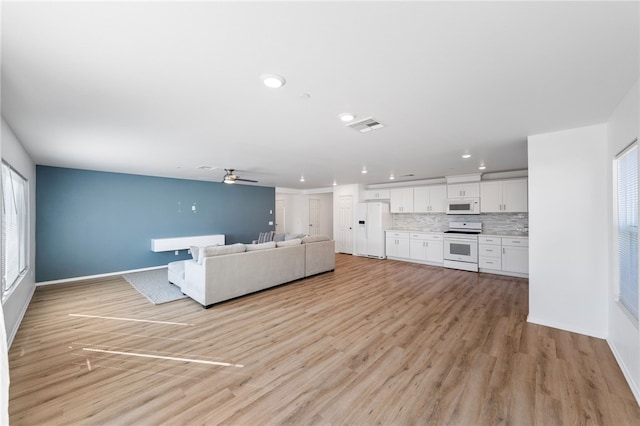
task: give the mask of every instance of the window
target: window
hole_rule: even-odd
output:
[[[27,181],[7,164],[3,162],[2,167],[2,281],[2,297],[4,298],[27,269],[28,216],[27,203],[28,196],[27,192],[28,188]]]
[[[637,321],[638,317],[638,182],[638,148],[636,139],[633,144],[616,157],[615,163],[617,174],[617,197],[618,263],[619,291],[618,300],[633,316]]]

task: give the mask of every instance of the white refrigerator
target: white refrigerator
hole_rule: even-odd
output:
[[[371,257],[383,259],[386,257],[385,246],[385,231],[391,227],[392,219],[388,203],[373,202],[367,203],[360,203],[357,205],[356,220],[356,246],[355,255]]]

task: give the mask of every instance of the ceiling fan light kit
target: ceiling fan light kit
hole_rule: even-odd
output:
[[[233,184],[237,182],[247,182],[256,183],[259,181],[254,180],[239,178],[236,174],[235,176],[234,171],[235,169],[225,169],[226,174],[223,178],[222,183],[229,184]]]

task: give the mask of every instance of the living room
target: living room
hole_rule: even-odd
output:
[[[251,2],[239,5],[207,3],[181,8],[176,4],[83,4],[48,3],[2,4],[2,160],[28,181],[29,210],[27,272],[1,303],[8,345],[14,341],[40,283],[93,278],[157,266],[189,257],[188,252],[151,253],[150,238],[217,233],[225,234],[230,242],[249,242],[261,232],[275,228],[278,198],[294,206],[288,230],[303,232],[310,198],[332,198],[333,216],[323,226],[337,242],[337,196],[351,193],[356,203],[369,185],[396,185],[389,180],[413,182],[478,171],[480,159],[487,163],[483,174],[526,169],[529,183],[530,270],[527,285],[528,322],[606,341],[634,397],[640,400],[640,335],[637,324],[617,302],[613,158],[638,136],[638,2],[602,4],[550,2],[543,6],[482,3],[369,4],[368,24],[353,23],[364,13],[362,2],[305,5],[301,2],[276,5],[274,13]],[[420,80],[445,76],[432,74],[435,60],[454,61],[444,53],[462,51],[444,43],[449,34],[427,15],[437,15],[458,30],[476,14],[495,25],[473,44],[473,32],[462,38],[468,68],[452,70],[446,94]],[[257,28],[252,40],[266,34],[299,57],[296,67],[264,46],[235,54],[219,46],[251,25]],[[385,126],[362,135],[340,122],[338,114],[348,111],[381,119]],[[287,78],[282,90],[260,87],[259,74],[277,71]],[[392,96],[383,88],[353,94],[349,86],[360,80],[364,86],[380,80],[396,87]],[[256,184],[221,185],[224,169],[233,166],[239,177],[260,181]],[[218,60],[202,64],[202,45],[186,43],[192,38],[208,39]],[[352,268],[365,275],[367,269],[337,255],[336,277]],[[359,67],[342,69],[334,64],[345,62],[360,46]],[[491,64],[471,53],[485,43],[492,47]],[[340,49],[326,30],[356,38]],[[312,47],[332,51],[316,63],[304,53]],[[321,77],[340,82],[340,70],[348,84],[329,90]],[[181,35],[162,32],[173,25],[194,30]],[[503,31],[524,47],[497,42]],[[416,272],[414,265],[398,265],[397,276]],[[219,32],[209,34],[200,19],[217,23]],[[185,68],[167,59],[167,52],[188,61]],[[444,51],[425,41],[429,36],[441,41]],[[227,82],[203,84],[215,74]],[[170,308],[159,309],[164,321],[170,321]],[[395,15],[407,31],[388,21]],[[405,63],[406,67],[382,67],[386,63]],[[275,326],[275,314],[262,311]],[[381,273],[383,262],[368,268]],[[469,161],[460,157],[467,150],[473,155]],[[180,311],[186,317],[206,314]],[[298,301],[300,296],[278,289]],[[417,31],[427,25],[434,33]],[[175,80],[165,93],[161,86]]]

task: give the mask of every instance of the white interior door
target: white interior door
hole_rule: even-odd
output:
[[[338,251],[342,253],[353,254],[353,199],[352,195],[343,195],[339,197],[338,216],[338,234],[339,241],[336,240]]]
[[[286,225],[286,221],[285,223],[286,218],[285,201],[283,200],[276,200],[275,205],[276,209],[275,222],[276,223],[275,230],[276,233],[285,233]]]
[[[320,214],[320,199],[309,199],[309,222],[308,235],[321,235]]]

